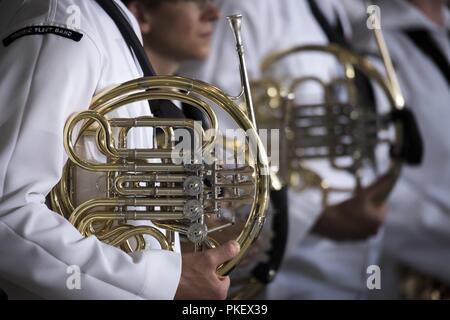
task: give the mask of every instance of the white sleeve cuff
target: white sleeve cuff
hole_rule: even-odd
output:
[[[174,299],[181,275],[181,255],[182,254],[163,250],[149,250],[141,252],[142,253],[147,262],[147,269],[145,279],[143,279],[143,287],[140,296],[146,299],[155,300],[170,300]]]

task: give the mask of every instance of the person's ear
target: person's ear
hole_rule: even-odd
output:
[[[131,1],[127,6],[130,11],[136,18],[139,24],[142,34],[145,35],[152,31],[152,19],[151,15],[148,11],[148,10],[143,4],[138,1]]]

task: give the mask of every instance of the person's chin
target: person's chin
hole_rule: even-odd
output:
[[[202,49],[198,48],[198,49],[192,56],[193,59],[202,61],[207,59],[210,53],[210,49],[208,48]]]

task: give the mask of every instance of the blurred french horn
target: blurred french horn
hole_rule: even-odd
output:
[[[377,197],[377,201],[381,202],[385,200],[392,189],[399,175],[404,158],[407,129],[404,116],[405,104],[381,30],[376,29],[375,34],[379,50],[387,72],[387,78],[365,57],[338,45],[303,45],[271,54],[261,63],[261,71],[263,78],[252,83],[255,104],[259,106],[256,110],[257,122],[261,128],[280,128],[280,164],[277,172],[281,182],[299,193],[312,188],[321,190],[323,207],[330,205],[330,196],[334,193],[343,193],[355,192],[369,184],[364,178],[367,167],[372,169],[372,184],[380,175],[376,149],[385,144],[388,154],[386,158],[390,162],[383,174],[390,176],[390,187]],[[338,62],[341,67],[340,73],[333,76],[328,80],[312,75],[286,79],[277,79],[269,75],[280,62],[298,55],[312,55],[324,55]],[[368,103],[362,96],[356,79],[361,76],[369,81],[374,88],[379,88],[389,106],[389,110],[377,110],[376,103]],[[320,160],[326,162],[332,170],[350,175],[354,181],[350,184],[341,185],[310,167],[311,160]],[[302,93],[311,90],[318,92],[316,96],[307,96]]]
[[[413,300],[450,300],[450,285],[442,280],[419,271],[405,265],[398,265],[397,271],[400,276],[400,286],[399,290],[402,299]]]
[[[129,252],[145,249],[149,241],[155,241],[164,250],[174,250],[177,235],[194,250],[213,248],[221,244],[214,237],[234,225],[236,218],[232,210],[230,216],[223,219],[223,209],[232,205],[246,208],[244,222],[235,238],[242,248],[238,256],[220,266],[217,272],[221,275],[228,274],[244,256],[258,236],[264,223],[268,201],[269,182],[266,151],[251,120],[239,108],[232,99],[219,89],[204,82],[180,77],[156,76],[129,81],[95,97],[89,109],[72,115],[66,123],[64,130],[64,145],[69,158],[60,181],[51,192],[51,206],[65,217],[85,236],[95,235],[100,240]],[[144,116],[140,117],[115,117],[121,107],[133,108],[132,103],[147,100],[170,100],[188,104],[201,111],[211,128],[207,131],[191,119],[173,119]],[[235,155],[225,161],[217,156],[216,149],[222,145],[222,137],[218,132],[218,122],[212,107],[213,105],[226,111],[239,127],[247,133],[244,143],[255,143],[255,148],[246,148],[248,152],[238,158],[236,149],[226,150]],[[176,150],[175,135],[178,129],[185,129],[202,140],[189,149],[190,159]],[[135,148],[129,140],[129,131],[151,129],[161,134],[153,136],[153,144],[142,148]],[[231,16],[230,21],[239,40],[240,16]],[[101,156],[90,157],[88,151],[92,149]],[[248,80],[242,83],[249,93]]]

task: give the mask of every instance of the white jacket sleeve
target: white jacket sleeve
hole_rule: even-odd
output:
[[[288,241],[287,246],[293,250],[297,247],[310,232],[313,227],[322,214],[321,193],[316,190],[309,189],[300,193],[290,190],[288,194],[289,208],[289,220]]]
[[[97,83],[102,72],[101,55],[91,38],[86,33],[81,41],[77,42],[54,35],[37,35],[20,38],[7,47],[0,46],[0,137],[0,263],[0,278],[39,297],[49,299],[173,299],[181,272],[181,258],[179,254],[158,250],[129,255],[118,249],[102,243],[94,237],[85,238],[65,219],[48,209],[45,203],[45,197],[59,180],[66,157],[63,147],[63,126],[70,114],[87,108],[97,88]],[[67,267],[77,265],[81,272],[81,289],[69,290],[66,285],[69,276]]]
[[[450,275],[449,271],[450,259],[450,239],[448,235],[450,228],[450,217],[448,214],[448,207],[444,204],[439,202],[437,199],[427,195],[405,179],[401,179],[398,183],[393,193],[389,202],[389,212],[385,225],[384,240],[384,249],[388,255],[404,263],[421,272],[432,275],[450,284]]]

